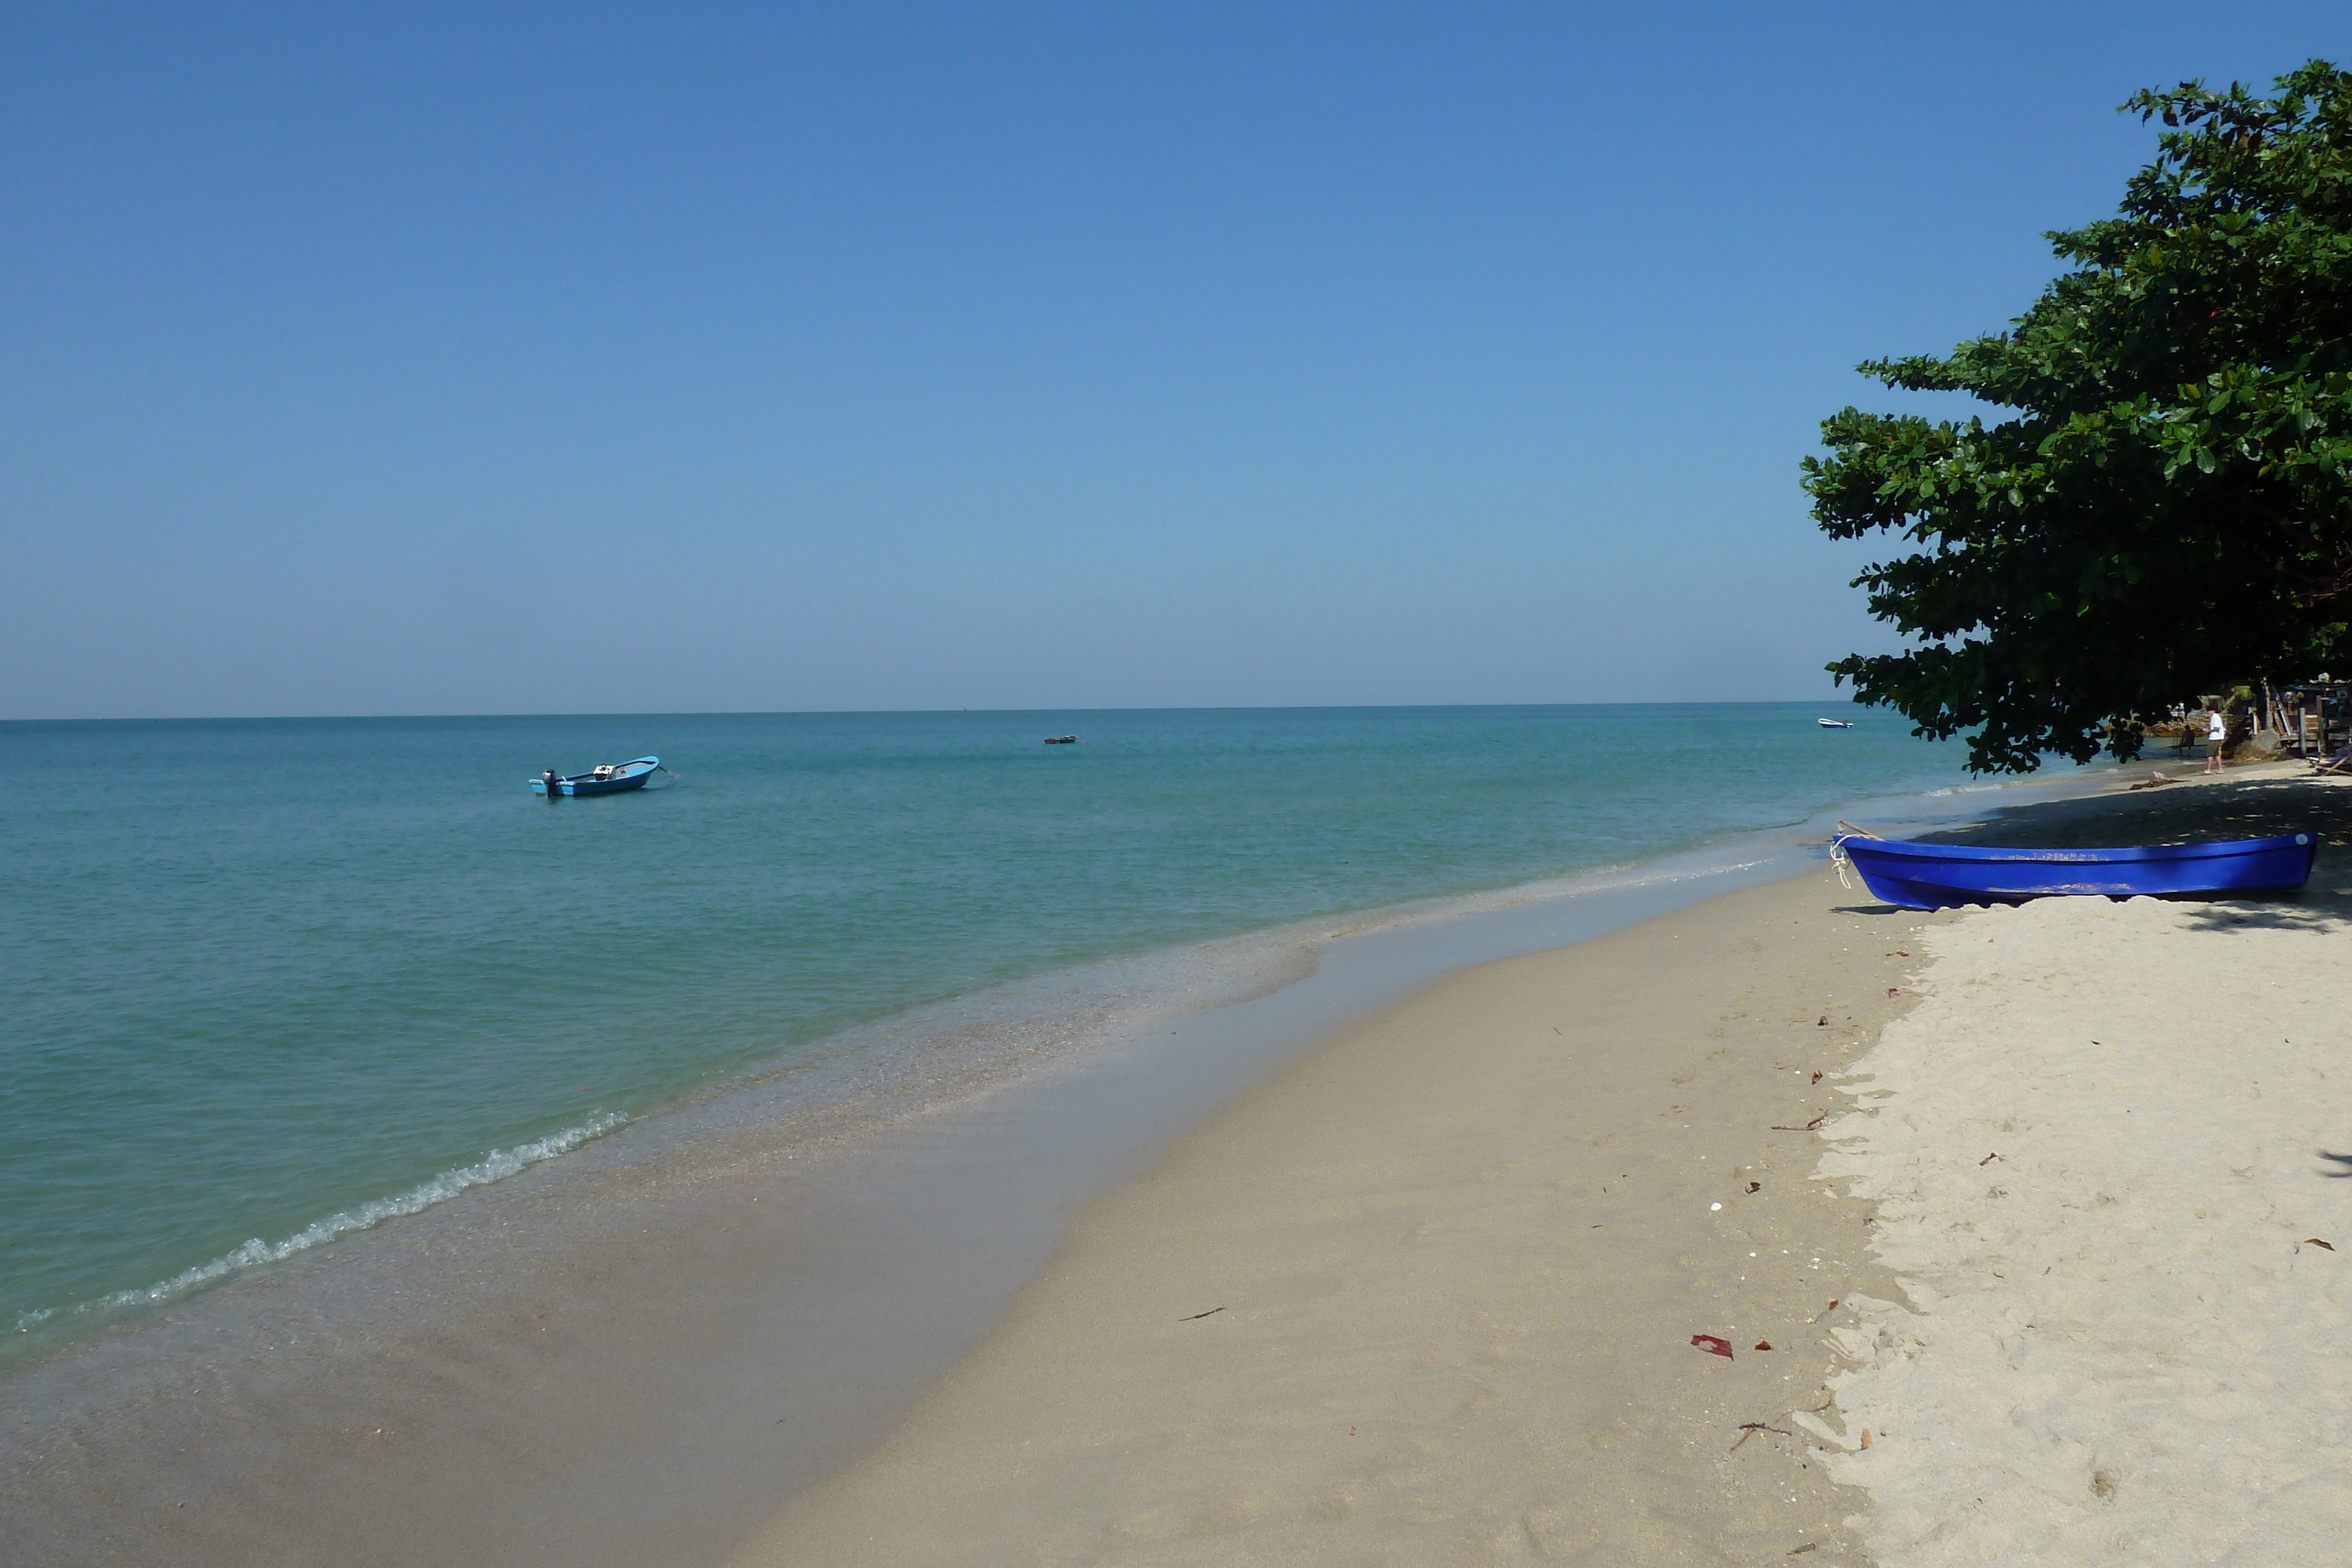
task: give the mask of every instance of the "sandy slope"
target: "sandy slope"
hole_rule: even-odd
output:
[[[1901,1277],[1904,1305],[1869,1302],[1864,1323],[1838,1336],[1853,1362],[1818,1431],[1871,1448],[1831,1461],[1835,1477],[1870,1490],[1864,1541],[1883,1568],[1953,1564],[2271,1563],[2344,1562],[2352,1507],[2352,901],[2321,895],[2286,905],[2068,900],[1975,913],[1926,935],[1927,998],[1863,1060],[1850,1085],[1869,1105],[1824,1129],[1840,1145],[1821,1167],[1879,1205],[1874,1249]]]
[[[1575,1561],[1617,1564],[1857,1560],[1839,1524],[1859,1500],[1823,1476],[1819,1448],[1795,1436],[1790,1412],[1825,1402],[1827,1304],[1857,1286],[1892,1293],[1860,1259],[1867,1208],[1806,1179],[1819,1145],[1805,1125],[1832,1102],[1825,1072],[1875,1038],[1922,916],[1857,912],[1825,869],[1574,947],[1465,971],[1344,1034],[1183,1142],[1158,1171],[1091,1206],[1048,1276],[1025,1291],[1010,1321],[873,1455],[784,1508],[741,1555],[746,1563],[1423,1563]],[[1693,1348],[1699,1332],[1732,1342],[1732,1361]]]

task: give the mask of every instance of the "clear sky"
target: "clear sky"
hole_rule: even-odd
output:
[[[88,0],[0,13],[0,717],[1591,701],[1825,697],[1824,660],[1888,642],[1845,584],[1864,556],[1813,532],[1795,467],[1837,407],[1890,403],[1852,364],[2000,328],[2054,270],[2041,232],[2110,212],[2153,133],[2112,110],[2139,86],[2271,77],[2312,57],[2352,57],[2352,12],[2340,4],[1502,5],[113,5]]]

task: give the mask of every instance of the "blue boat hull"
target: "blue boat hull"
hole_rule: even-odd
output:
[[[587,774],[558,779],[552,792],[561,796],[591,796],[615,793],[642,788],[660,765],[657,758],[647,757],[635,759],[621,766],[623,772],[603,779]],[[532,792],[544,797],[551,792],[544,779],[531,780]]]
[[[2069,850],[1987,848],[1841,836],[1836,842],[1873,894],[1887,904],[1919,909],[2023,901],[2045,896],[2214,894],[2287,890],[2301,887],[2310,875],[2317,849],[2316,835],[2304,832],[2259,839],[2194,844]]]

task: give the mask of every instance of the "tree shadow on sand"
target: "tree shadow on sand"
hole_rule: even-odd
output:
[[[2226,934],[2263,930],[2336,932],[2352,925],[2352,902],[2327,894],[2300,897],[2290,895],[2274,904],[2237,900],[2198,906],[2191,916],[2191,929]],[[2189,903],[2186,898],[2168,902]]]
[[[2326,850],[2352,850],[2352,779],[2304,775],[2181,785],[2142,794],[2118,793],[2032,803],[1996,810],[1984,821],[1921,836],[1924,840],[1996,847],[2084,848],[2124,844],[2161,844],[2261,837],[2294,831],[2315,831]]]

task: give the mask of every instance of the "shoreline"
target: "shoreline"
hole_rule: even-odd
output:
[[[442,1534],[510,1561],[633,1561],[627,1542],[656,1532],[685,1561],[713,1558],[775,1501],[862,1450],[988,1330],[1017,1287],[1046,1264],[1071,1207],[1135,1174],[1139,1162],[1348,1018],[1483,956],[1480,941],[1517,952],[1580,941],[1623,919],[1591,893],[1390,925],[1321,946],[1325,974],[1180,1020],[1175,1033],[1206,1062],[1171,1075],[1139,1040],[1020,1077],[1009,1099],[983,1092],[946,1113],[910,1113],[877,1135],[780,1150],[773,1124],[740,1126],[684,1161],[631,1163],[595,1146],[403,1222],[395,1246],[364,1237],[161,1312],[152,1322],[11,1380],[5,1505],[53,1563],[165,1542],[176,1561],[269,1562],[327,1550],[341,1562],[407,1561],[422,1499]],[[968,1237],[925,1207],[1014,1142],[1099,1123],[1110,1131],[1062,1145],[1009,1183],[966,1193]],[[652,1499],[642,1487],[580,1507],[582,1478],[628,1474],[648,1450],[694,1457],[690,1476]],[[739,1375],[741,1353],[815,1335],[848,1347],[838,1368]],[[929,1255],[929,1286],[897,1280],[879,1312],[853,1288],[892,1252]],[[773,1300],[782,1258],[845,1281],[829,1299]],[[467,1250],[485,1208],[499,1213],[519,1250],[479,1260]],[[108,1383],[142,1342],[171,1369],[169,1385]],[[616,1508],[635,1520],[617,1538],[598,1524]],[[1668,904],[1706,895],[1709,885],[1667,886]],[[713,1426],[757,1441],[715,1444]],[[1994,803],[1973,791],[1952,810]]]
[[[1901,1009],[1899,949],[1936,916],[1857,906],[1819,865],[1577,945],[1461,969],[1344,1030],[1180,1141],[1151,1173],[1089,1204],[1045,1277],[1024,1290],[1007,1321],[869,1455],[782,1507],[730,1563],[864,1564],[1448,1561],[1746,1562],[1799,1552],[1829,1563],[1864,1560],[1841,1522],[1853,1505],[1786,1416],[1825,1397],[1822,1325],[1849,1321],[1832,1302],[1893,1289],[1866,1254],[1866,1207],[1808,1181],[1829,1083]],[[1729,1358],[1695,1347],[1696,1333],[1725,1340]]]
[[[345,724],[268,724],[214,734],[135,724],[79,736],[11,730],[10,755],[52,785],[26,807],[19,882],[37,918],[1,971],[25,1004],[7,1058],[20,1086],[1,1164],[29,1198],[0,1215],[4,1302],[0,1364],[33,1360],[121,1301],[384,1200],[431,1197],[445,1177],[607,1113],[660,1118],[717,1086],[845,1044],[847,1033],[1024,977],[1466,890],[1509,887],[1801,819],[1820,803],[1957,782],[1958,747],[1916,744],[1888,725],[1823,739],[1796,705],[1104,713],[1084,748],[1044,748],[1018,715],[652,716],[615,722],[613,747],[695,757],[692,782],[567,809],[519,791],[516,759],[595,754],[604,720],[403,721],[404,739]],[[348,780],[388,746],[445,758],[393,802],[352,795]]]
[[[0,1382],[46,1360],[75,1354],[94,1336],[137,1328],[154,1310],[191,1301],[277,1265],[302,1266],[310,1249],[351,1238],[362,1244],[384,1222],[409,1219],[471,1189],[506,1183],[552,1155],[564,1158],[560,1172],[538,1172],[538,1178],[663,1158],[688,1143],[726,1141],[744,1129],[823,1123],[807,1139],[829,1145],[962,1103],[1072,1059],[1153,1035],[1170,1019],[1246,1002],[1312,974],[1322,950],[1334,941],[1401,929],[1424,930],[1529,905],[1608,895],[1736,870],[1755,858],[1785,858],[1826,831],[1834,810],[1934,803],[1904,820],[1931,822],[1963,808],[1962,799],[1999,791],[2071,793],[2086,787],[2080,774],[1864,798],[1817,812],[1803,822],[1754,830],[1531,882],[1330,914],[1025,975],[861,1022],[772,1059],[731,1070],[662,1104],[619,1113],[590,1101],[583,1120],[547,1122],[397,1190],[363,1197],[281,1232],[259,1234],[174,1272],[86,1301],[58,1301],[22,1314],[0,1349]]]

